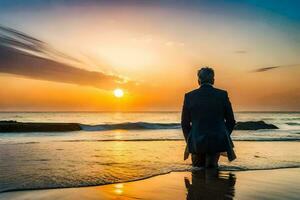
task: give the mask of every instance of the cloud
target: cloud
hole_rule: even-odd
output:
[[[274,69],[281,67],[282,66],[274,66],[272,67],[268,67],[260,68],[253,71],[255,72],[263,72]]]
[[[46,43],[38,39],[8,27],[0,26],[0,73],[4,73],[22,76],[33,79],[75,84],[96,87],[102,89],[110,89],[115,87],[118,85],[126,83],[126,79],[120,77],[115,75],[107,74],[102,72],[90,71],[80,68],[74,67],[75,64],[84,63],[81,61],[73,57],[58,51],[51,47]]]
[[[246,54],[248,52],[244,50],[238,50],[236,51],[235,52],[235,53],[240,54]]]
[[[268,67],[264,67],[253,70],[252,72],[263,72],[276,69],[279,68],[288,67],[292,67],[299,66],[299,64],[294,64],[292,65],[281,65]]]

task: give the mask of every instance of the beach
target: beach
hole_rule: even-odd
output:
[[[39,128],[41,123],[54,127],[58,123],[75,123],[80,125],[80,130],[70,131],[44,131],[27,132],[29,129],[10,132],[0,132],[0,199],[127,199],[185,199],[188,192],[185,184],[184,177],[188,177],[191,185],[191,159],[183,160],[183,153],[186,145],[178,122],[180,118],[180,112],[134,113],[60,113],[0,113],[0,120],[13,120],[24,123],[34,123],[34,129]],[[299,182],[300,152],[299,143],[300,139],[299,130],[300,113],[253,113],[236,113],[237,120],[242,122],[253,121],[263,121],[268,124],[274,124],[278,129],[240,130],[236,130],[232,133],[237,159],[230,163],[226,157],[221,157],[219,162],[222,179],[217,179],[214,183],[208,182],[204,194],[214,188],[220,190],[217,194],[227,192],[223,190],[234,191],[235,199],[296,199]],[[197,184],[204,185],[200,178]],[[226,177],[231,177],[227,182]],[[234,183],[234,187],[229,186]]]
[[[169,174],[158,176],[143,180],[131,182],[111,184],[103,186],[75,188],[25,191],[13,192],[4,193],[0,194],[0,199],[11,200],[39,200],[62,199],[73,200],[88,199],[92,200],[97,199],[105,200],[112,199],[122,199],[126,200],[137,199],[144,199],[159,200],[172,199],[176,200],[183,199],[240,199],[245,200],[258,199],[286,199],[293,200],[299,199],[300,193],[300,178],[299,180],[300,169],[279,169],[275,170],[266,170],[252,171],[234,172],[222,171],[218,173],[209,171],[196,173],[193,175],[189,172],[173,172]]]

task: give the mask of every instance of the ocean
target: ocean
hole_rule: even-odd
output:
[[[62,132],[7,133],[0,133],[0,192],[15,190],[74,187],[98,185],[143,179],[149,177],[174,171],[183,171],[191,169],[191,160],[183,161],[183,153],[185,145],[180,127],[180,112],[130,112],[126,113],[98,112],[35,112],[31,113],[3,112],[0,116],[0,120],[15,120],[19,122],[69,122],[81,124],[82,131]],[[262,120],[268,123],[276,125],[279,129],[275,129],[251,131],[246,130],[240,131],[235,130],[232,134],[238,159],[232,162],[228,162],[225,157],[221,158],[220,165],[222,170],[238,171],[243,170],[256,170],[286,168],[300,168],[300,113],[294,112],[238,112],[234,114],[238,121],[257,121]]]

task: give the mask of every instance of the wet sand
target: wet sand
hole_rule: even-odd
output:
[[[292,168],[290,169],[262,170],[252,171],[230,172],[220,172],[212,171],[200,172],[192,175],[190,172],[175,172],[168,174],[158,176],[143,180],[131,182],[106,185],[102,186],[77,188],[59,189],[37,190],[0,193],[0,200],[40,200],[65,199],[69,200],[90,199],[126,199],[147,199],[156,200],[179,199],[257,199],[299,199],[300,193],[300,168]]]

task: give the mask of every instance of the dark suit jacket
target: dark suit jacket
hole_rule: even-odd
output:
[[[236,159],[233,151],[233,144],[230,135],[235,125],[233,110],[226,91],[215,88],[208,84],[203,84],[200,88],[185,94],[181,123],[184,135],[187,142],[189,152],[194,154],[199,153],[208,153],[227,152],[229,160]]]

